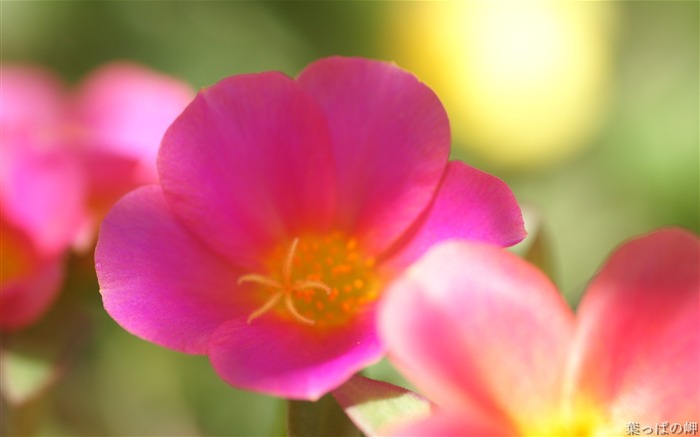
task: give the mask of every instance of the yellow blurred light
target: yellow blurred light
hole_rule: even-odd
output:
[[[609,3],[552,2],[488,2],[455,1],[404,3],[393,10],[388,28],[391,33],[389,51],[398,63],[412,71],[436,91],[445,104],[449,113],[456,145],[463,145],[496,165],[519,168],[554,164],[571,155],[587,143],[599,125],[606,108],[609,93],[614,5]]]

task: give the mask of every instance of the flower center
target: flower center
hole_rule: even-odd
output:
[[[248,318],[249,323],[269,312],[297,321],[303,324],[319,327],[330,327],[344,325],[371,302],[377,299],[380,284],[374,268],[375,260],[365,255],[358,246],[357,240],[337,232],[324,236],[311,235],[293,239],[288,244],[279,245],[272,250],[266,264],[270,275],[263,275],[254,273],[241,275],[238,280],[239,284],[251,283],[257,286],[255,291],[260,297],[262,305],[252,312]]]
[[[560,413],[553,415],[544,421],[529,427],[523,431],[523,435],[559,436],[582,437],[594,437],[606,435],[610,435],[599,409],[595,408],[590,405],[586,404],[586,406],[579,405],[573,410],[564,415]],[[614,435],[624,432],[624,429],[615,430]]]

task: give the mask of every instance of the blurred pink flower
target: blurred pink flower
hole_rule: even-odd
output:
[[[157,182],[156,158],[162,137],[168,127],[194,97],[194,91],[185,83],[132,62],[120,61],[103,65],[92,72],[85,78],[71,100],[68,129],[74,148],[85,172],[88,185],[88,205],[91,213],[92,225],[86,236],[88,244],[92,244],[94,229],[114,203],[125,194],[139,186]]]
[[[483,244],[447,243],[429,252],[392,285],[380,310],[380,331],[394,363],[417,387],[444,409],[439,414],[395,432],[402,436],[532,436],[625,435],[631,429],[666,423],[685,425],[700,420],[700,341],[699,282],[700,246],[697,237],[683,230],[667,228],[628,242],[614,253],[591,282],[575,316],[549,280],[541,272],[512,254]]]
[[[159,154],[160,185],[138,189],[121,200],[107,216],[101,228],[96,253],[96,266],[105,308],[125,329],[147,340],[186,353],[207,354],[219,375],[233,386],[291,398],[316,399],[383,355],[383,347],[376,336],[374,306],[388,280],[437,240],[460,237],[511,246],[525,236],[520,211],[510,189],[498,179],[458,162],[448,162],[450,137],[447,117],[435,94],[411,75],[391,64],[363,59],[334,57],[312,63],[294,80],[276,72],[232,76],[201,92],[165,134]]]
[[[70,94],[55,76],[37,67],[17,65],[3,65],[0,69],[0,155],[0,217],[2,233],[2,272],[0,276],[0,328],[17,329],[32,323],[47,310],[60,288],[63,275],[63,258],[72,245],[90,246],[100,216],[122,195],[141,184],[156,181],[155,159],[160,139],[166,128],[191,99],[192,93],[184,84],[134,64],[116,63],[104,66],[90,75],[76,93]]]
[[[65,110],[65,96],[60,82],[47,72],[38,69],[17,66],[0,69],[0,231],[0,248],[2,252],[0,267],[0,329],[5,330],[22,328],[39,318],[48,308],[59,290],[63,275],[63,256],[85,223],[84,199],[85,187],[81,169],[68,151],[64,138],[54,135],[55,126],[59,125]]]

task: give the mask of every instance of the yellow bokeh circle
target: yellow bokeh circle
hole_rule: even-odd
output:
[[[605,115],[610,95],[612,44],[615,20],[615,5],[610,3],[564,2],[487,2],[456,1],[402,3],[387,14],[387,54],[400,65],[412,71],[438,93],[449,113],[455,145],[465,147],[494,165],[515,168],[541,167],[560,162],[590,142]]]

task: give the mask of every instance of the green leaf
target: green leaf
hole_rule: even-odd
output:
[[[333,437],[358,437],[363,435],[355,426],[345,414],[334,398],[330,395],[327,395],[315,402],[301,401],[290,400],[288,404],[288,414],[287,429],[289,437],[320,437],[324,436]]]
[[[37,323],[19,332],[3,333],[0,337],[0,393],[12,408],[20,408],[45,394],[49,388],[59,380],[87,340],[91,332],[92,324],[88,316],[83,312],[82,308],[63,305],[55,305],[51,312]]]
[[[426,418],[431,415],[435,407],[430,401],[411,391],[388,383],[356,375],[332,393],[344,410],[359,429],[367,435],[378,435],[393,427],[403,424]]]
[[[0,362],[2,369],[0,376],[2,383],[2,394],[6,397],[8,401],[14,405],[23,404],[40,393],[54,381],[57,375],[57,370],[55,364],[51,361],[40,358],[4,350],[0,356]]]

